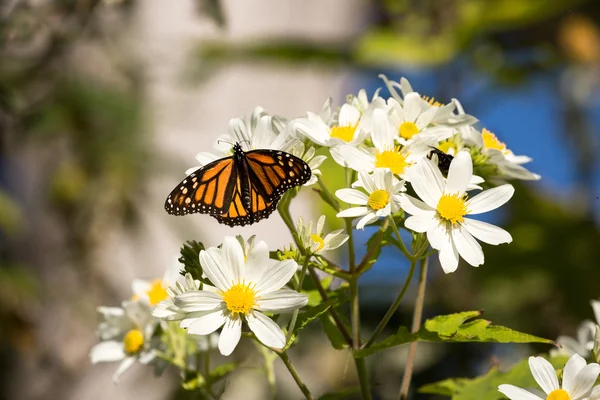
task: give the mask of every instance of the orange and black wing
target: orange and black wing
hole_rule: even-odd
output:
[[[189,175],[170,193],[165,202],[165,209],[169,214],[178,215],[183,215],[191,213],[218,214],[227,212],[233,200],[238,178],[238,172],[234,161],[232,157],[226,157],[213,162],[201,167]]]
[[[284,193],[291,188],[302,185],[310,179],[312,173],[308,164],[301,159],[293,155],[286,152],[275,150],[261,149],[259,150],[253,150],[245,153],[248,167],[248,176],[251,190],[255,190],[258,194],[264,198],[267,203],[277,202]]]
[[[246,210],[243,204],[240,181],[238,177],[232,200],[226,213],[218,214],[211,214],[220,223],[232,226],[242,226],[252,224],[268,217],[276,208],[279,197],[271,201],[267,201],[259,194],[255,188],[250,187],[250,210]]]

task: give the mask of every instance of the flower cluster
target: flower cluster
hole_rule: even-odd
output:
[[[491,132],[473,127],[479,120],[465,113],[458,99],[443,103],[417,93],[405,79],[395,82],[381,76],[389,96],[384,98],[380,87],[370,99],[363,89],[335,110],[329,98],[320,113],[309,112],[293,120],[271,115],[257,107],[249,118],[235,118],[230,121],[228,133],[220,136],[213,152],[198,152],[196,159],[200,166],[190,169],[177,196],[167,200],[211,206],[221,204],[210,212],[220,221],[234,210],[247,212],[245,223],[255,223],[277,209],[291,234],[291,246],[271,252],[266,243],[253,237],[226,236],[219,246],[207,248],[200,242],[188,242],[181,251],[181,262],[168,269],[164,279],[150,282],[135,280],[132,298],[120,307],[100,307],[104,319],[98,329],[101,342],[91,350],[92,362],[122,360],[114,379],[135,362],[178,366],[188,386],[197,385],[209,399],[220,397],[211,387],[235,366],[223,366],[214,374],[209,366],[211,350],[218,350],[222,356],[230,356],[244,338],[253,339],[264,354],[272,352],[281,358],[306,398],[313,398],[292,365],[285,351],[296,342],[299,330],[318,317],[335,330],[331,340],[335,348],[353,348],[364,398],[370,397],[363,353],[368,355],[405,294],[418,262],[422,262],[436,252],[444,273],[455,272],[461,259],[474,267],[484,264],[484,252],[479,242],[496,245],[513,241],[506,230],[471,217],[499,208],[513,197],[514,189],[507,179],[540,179],[522,166],[531,159],[515,155]],[[369,339],[362,343],[357,282],[363,273],[373,266],[383,246],[397,247],[412,264],[405,285]],[[204,189],[196,189],[198,179],[220,173],[209,169],[216,165],[232,171],[231,160],[223,160],[203,169],[209,163],[235,154],[237,167],[247,151],[270,149],[276,152],[252,152],[255,157],[265,157],[267,166],[254,169],[237,186],[206,181],[206,196],[215,202],[203,204]],[[292,181],[316,186],[313,190],[330,209],[329,222],[323,214],[317,221],[291,218],[288,205],[299,190]],[[598,365],[583,366],[577,358],[565,370],[562,390],[555,381],[543,381],[542,388],[550,393],[568,392],[570,397],[588,394],[592,387],[589,382]],[[354,251],[353,231],[371,225],[379,228],[368,242],[364,257],[359,261]],[[307,180],[297,180],[297,170],[286,171],[283,156],[303,159],[302,168]],[[337,264],[328,253],[348,244],[347,266]],[[501,386],[500,390],[510,396],[522,390],[514,387]],[[266,187],[279,181],[288,184],[268,193]],[[403,228],[413,239],[407,247],[400,232]],[[379,342],[379,350],[396,343],[396,339]],[[351,304],[350,317],[343,316],[346,300]],[[548,369],[541,360],[533,359],[532,366]],[[243,200],[231,200],[231,192],[244,194]],[[252,196],[240,189],[250,182]],[[329,156],[334,161],[324,168],[323,163]],[[326,222],[339,228],[328,232]],[[262,180],[263,186],[254,185],[253,179]],[[265,365],[273,362],[265,355]]]

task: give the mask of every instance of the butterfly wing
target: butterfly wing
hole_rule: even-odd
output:
[[[242,196],[241,185],[238,178],[232,201],[227,212],[220,214],[211,214],[220,223],[232,226],[242,226],[252,224],[268,217],[276,208],[279,197],[269,202],[264,199],[254,188],[250,188],[250,210],[246,210],[243,203]]]
[[[178,215],[183,215],[191,213],[218,214],[227,212],[234,197],[238,175],[238,170],[232,157],[226,157],[213,162],[201,167],[189,175],[170,193],[165,202],[165,209],[169,214]]]
[[[310,179],[312,173],[308,164],[301,159],[291,154],[281,151],[275,150],[262,149],[258,150],[253,150],[245,153],[247,162],[250,187],[263,197],[267,203],[276,202],[285,192],[291,188],[302,185]]]

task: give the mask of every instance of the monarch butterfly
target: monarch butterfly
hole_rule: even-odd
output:
[[[307,163],[293,155],[279,150],[259,149],[245,152],[239,142],[233,145],[233,155],[217,160],[197,169],[189,175],[170,193],[165,202],[165,210],[171,215],[183,215],[196,212],[211,215],[221,223],[231,226],[252,224],[266,218],[274,211],[281,196],[289,189],[306,183],[311,178],[311,170]]]

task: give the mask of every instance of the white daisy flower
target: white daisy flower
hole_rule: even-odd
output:
[[[104,321],[99,325],[98,336],[103,340],[90,350],[91,363],[122,361],[113,376],[113,380],[116,384],[121,375],[137,361],[143,364],[147,364],[154,360],[156,355],[152,342],[152,337],[156,328],[156,324],[151,314],[151,308],[142,302],[129,301],[123,303],[123,308],[113,307],[99,307],[98,311],[103,315]]]
[[[357,224],[356,229],[364,229],[364,226],[376,222],[381,216],[387,216],[398,211],[401,197],[401,192],[405,190],[403,181],[394,180],[393,172],[380,169],[376,169],[371,176],[365,172],[359,172],[359,181],[358,186],[366,190],[367,194],[360,190],[347,188],[336,191],[336,196],[340,199],[350,204],[355,204],[360,206],[349,208],[338,213],[337,217],[343,218],[352,217],[362,217]]]
[[[157,318],[171,321],[174,320],[181,320],[187,313],[182,313],[179,307],[175,306],[173,299],[180,294],[200,289],[200,281],[193,279],[191,273],[187,273],[182,277],[183,279],[175,281],[174,283],[167,287],[168,298],[158,303],[152,312],[152,315]]]
[[[380,168],[391,171],[395,175],[406,178],[406,172],[418,161],[429,153],[432,145],[437,143],[436,139],[429,140],[425,138],[415,141],[407,146],[399,146],[394,143],[393,135],[388,134],[390,126],[386,121],[387,115],[385,111],[381,110],[374,110],[373,115],[374,130],[372,134],[375,147],[371,149],[358,148],[347,145],[338,146],[332,153],[337,152],[347,166],[356,171],[362,171],[371,172]]]
[[[531,157],[514,155],[514,153],[490,131],[484,128],[481,133],[482,141],[482,152],[489,157],[489,162],[496,165],[502,174],[509,178],[525,180],[539,180],[541,176],[531,172],[520,165],[532,161]]]
[[[597,329],[598,325],[600,322],[600,302],[593,300],[591,302],[596,321],[585,320],[578,326],[576,338],[568,336],[559,336],[557,339],[557,343],[561,345],[561,349],[552,349],[549,354],[564,354],[569,355],[578,354],[585,358],[589,357],[594,347],[600,345],[596,340],[596,336],[600,334]],[[600,354],[596,350],[594,354]]]
[[[569,355],[578,354],[585,358],[589,357],[594,344],[594,339],[597,325],[591,321],[588,320],[584,321],[578,326],[576,338],[562,335],[557,338],[557,342],[562,348],[555,350],[551,350],[551,354],[562,354]]]
[[[474,237],[486,243],[495,245],[512,241],[511,235],[503,229],[484,222],[465,218],[466,215],[483,213],[497,208],[509,200],[514,192],[514,188],[508,184],[484,191],[469,200],[466,190],[472,178],[472,162],[468,152],[462,151],[451,162],[447,180],[444,179],[439,169],[431,160],[424,158],[414,167],[410,169],[408,173],[412,187],[422,201],[407,195],[402,198],[402,208],[412,216],[406,219],[405,226],[416,232],[427,232],[427,237],[433,248],[439,251],[440,264],[446,273],[454,272],[458,266],[459,255],[471,265],[478,266],[484,263],[484,256],[481,247]]]
[[[300,241],[303,247],[308,250],[313,254],[321,254],[326,251],[334,250],[341,246],[348,240],[349,236],[345,234],[343,229],[332,231],[323,238],[323,230],[325,222],[325,215],[322,215],[318,220],[315,230],[313,232],[313,222],[311,221],[306,225],[301,217],[299,217],[296,227]]]
[[[456,128],[463,126],[475,124],[478,120],[474,117],[464,113],[457,115],[453,112],[457,106],[454,99],[449,103],[445,105],[432,98],[425,96],[420,96],[430,108],[436,110],[433,118],[431,122],[435,125],[443,125]],[[407,79],[402,77],[399,82],[390,81],[384,74],[378,75],[384,82],[390,93],[395,101],[402,105],[408,95],[412,93],[417,93],[412,87]],[[397,88],[402,94],[398,93]]]
[[[438,107],[432,107],[415,92],[405,95],[403,105],[392,98],[388,100],[389,113],[390,119],[395,135],[396,140],[403,145],[407,145],[420,136],[427,136],[434,137],[439,141],[443,140],[451,136],[453,132],[452,128],[441,125],[435,126],[431,126],[438,110]]]
[[[139,279],[135,279],[132,283],[133,300],[140,300],[154,307],[162,301],[168,298],[167,287],[176,285],[175,283],[184,279],[180,272],[185,267],[178,261],[178,257],[174,257],[174,259],[167,268],[162,279],[157,279],[150,281]]]
[[[261,107],[257,107],[254,111],[249,119],[233,118],[229,122],[228,134],[219,137],[215,146],[216,153],[208,152],[199,152],[196,156],[196,161],[200,164],[185,171],[188,175],[203,166],[218,159],[232,155],[233,151],[232,148],[233,144],[239,142],[245,151],[256,149],[267,149],[282,150],[292,138],[287,127],[287,122],[280,117],[268,116]]]
[[[337,123],[331,126],[323,120],[321,116],[309,112],[306,117],[296,119],[291,125],[303,134],[313,142],[321,146],[332,147],[344,144],[358,145],[364,140],[365,135],[361,130],[357,129],[361,118],[361,113],[355,106],[348,104],[344,104],[340,110]]]
[[[262,312],[278,313],[287,312],[307,305],[307,296],[284,287],[297,270],[297,263],[292,260],[276,261],[270,260],[267,245],[261,241],[256,244],[246,261],[241,244],[233,237],[226,237],[220,250],[213,248],[200,252],[200,260],[207,277],[217,287],[210,290],[205,284],[203,290],[191,291],[175,296],[174,303],[182,313],[188,313],[179,325],[187,329],[189,334],[205,335],[210,334],[223,326],[218,345],[221,354],[230,355],[240,340],[242,329],[242,323],[244,319],[261,343],[274,348],[282,348],[285,344],[285,336],[279,326]]]
[[[499,385],[498,390],[512,400],[582,400],[600,393],[595,387],[595,393],[590,393],[595,382],[600,372],[600,365],[594,363],[586,364],[585,359],[575,353],[567,362],[564,368],[563,373],[562,386],[560,385],[556,372],[550,363],[545,359],[541,357],[529,357],[529,364],[532,375],[545,394],[531,391],[512,385],[508,384]]]

